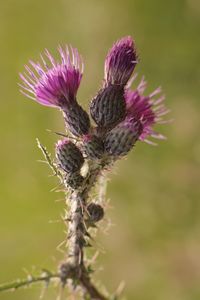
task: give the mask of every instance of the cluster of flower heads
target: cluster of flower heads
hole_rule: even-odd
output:
[[[133,72],[138,61],[134,40],[129,36],[123,38],[115,43],[108,53],[105,61],[104,72],[104,78],[102,87],[91,101],[90,106],[90,114],[96,125],[92,126],[88,113],[83,109],[77,101],[77,93],[83,74],[83,65],[82,60],[76,48],[58,48],[61,58],[59,62],[55,60],[48,50],[45,51],[43,57],[41,54],[41,63],[35,63],[31,61],[29,66],[25,66],[26,72],[19,74],[24,84],[20,84],[21,92],[27,96],[43,105],[57,107],[62,110],[66,126],[69,133],[80,141],[81,149],[67,139],[58,142],[56,149],[56,154],[61,168],[67,173],[78,175],[84,161],[82,151],[87,158],[94,160],[98,160],[105,156],[109,156],[115,159],[125,155],[132,149],[137,140],[153,143],[147,138],[151,137],[161,139],[165,137],[154,131],[153,126],[157,123],[164,123],[163,116],[169,112],[163,104],[164,96],[160,95],[161,91],[160,87],[150,94],[145,96],[146,83],[143,78],[135,90],[130,90],[130,85],[136,76],[132,77]]]

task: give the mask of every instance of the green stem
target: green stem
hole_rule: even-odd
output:
[[[45,273],[47,274],[36,277],[34,276],[30,276],[26,279],[18,280],[8,283],[2,284],[0,286],[0,292],[5,291],[11,290],[15,290],[24,286],[26,286],[30,285],[34,283],[40,282],[44,282],[49,283],[51,279],[59,278],[59,275],[57,274]]]

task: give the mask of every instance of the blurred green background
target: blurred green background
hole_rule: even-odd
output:
[[[126,283],[124,295],[126,299],[147,300],[200,300],[200,141],[199,137],[200,119],[199,115],[200,59],[200,2],[196,0],[117,0],[56,0],[17,0],[0,0],[0,82],[1,100],[0,117],[1,121],[0,132],[1,139],[0,156],[1,160],[0,201],[0,283],[25,276],[27,272],[36,272],[43,268],[55,269],[63,255],[55,248],[64,240],[65,234],[61,218],[64,208],[64,202],[54,201],[63,198],[63,194],[50,192],[57,182],[54,178],[48,176],[50,172],[47,166],[37,162],[41,157],[35,141],[37,136],[52,152],[56,140],[55,136],[45,130],[49,129],[63,131],[63,123],[60,113],[54,109],[43,107],[21,95],[18,90],[18,74],[30,58],[37,60],[45,47],[55,54],[57,45],[67,43],[77,47],[84,57],[85,71],[78,97],[85,107],[100,85],[103,74],[104,59],[108,49],[115,40],[125,35],[131,35],[135,38],[141,62],[136,69],[140,78],[144,73],[149,85],[149,92],[161,84],[166,95],[166,104],[172,110],[170,117],[174,119],[173,124],[163,125],[158,129],[169,138],[166,142],[160,142],[158,148],[140,142],[127,159],[120,161],[115,169],[108,187],[108,195],[112,207],[107,214],[114,224],[106,234],[102,231],[95,246],[100,252],[96,268],[101,270],[96,274],[97,280],[105,284],[110,292],[114,291],[123,279]],[[34,300],[39,298],[41,286],[36,285],[29,289],[0,294],[2,300]],[[49,288],[43,299],[56,299],[58,289]]]

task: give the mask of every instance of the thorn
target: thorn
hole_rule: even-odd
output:
[[[58,187],[62,186],[62,183],[61,183],[55,187],[54,188],[49,191],[51,192],[56,191]]]
[[[114,292],[114,296],[115,298],[113,299],[116,299],[121,296],[122,293],[125,287],[125,282],[123,281],[121,281],[115,293]]]
[[[54,220],[49,220],[48,224],[49,222],[49,224],[60,223],[62,221],[60,220],[56,220],[52,221]]]
[[[60,248],[64,245],[66,241],[65,240],[61,242],[56,248],[56,250],[60,252],[61,253],[65,253],[65,251],[64,251]]]
[[[56,199],[55,202],[62,202],[66,200],[63,198],[59,198],[61,199]]]
[[[67,222],[71,222],[73,220],[69,217],[62,219]]]
[[[85,234],[86,236],[93,240],[92,236],[90,235],[88,231],[86,231]]]
[[[91,244],[88,242],[83,246],[89,248],[93,247],[92,244]]]
[[[48,164],[47,161],[41,160],[36,160],[36,162],[38,162]]]
[[[52,273],[48,270],[45,268],[43,268],[41,269],[44,274],[47,275],[52,275]]]

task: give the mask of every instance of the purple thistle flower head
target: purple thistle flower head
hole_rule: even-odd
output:
[[[149,142],[147,143],[155,144],[147,139],[148,136],[159,139],[165,139],[164,136],[154,131],[153,127],[156,123],[161,124],[167,122],[161,118],[169,112],[169,111],[162,102],[166,99],[163,94],[155,100],[155,96],[161,93],[161,88],[158,88],[153,92],[147,96],[144,96],[143,93],[146,88],[146,83],[143,78],[135,91],[130,90],[126,90],[125,95],[126,104],[127,110],[127,118],[132,118],[140,122],[143,128],[138,140]]]
[[[137,56],[135,46],[133,39],[129,36],[127,36],[117,41],[109,51],[106,58],[105,63],[105,78],[106,84],[126,85],[131,76],[134,69],[137,63]]]
[[[26,72],[19,74],[24,84],[20,84],[21,89],[20,91],[28,97],[46,106],[61,107],[61,108],[67,106],[71,102],[73,102],[76,98],[77,91],[79,87],[82,76],[83,68],[83,64],[81,58],[78,53],[77,49],[71,48],[71,55],[67,45],[66,48],[59,47],[59,51],[61,59],[58,63],[49,52],[47,49],[45,51],[46,61],[41,54],[42,66],[39,62],[35,63],[30,60],[30,67],[25,65]]]

